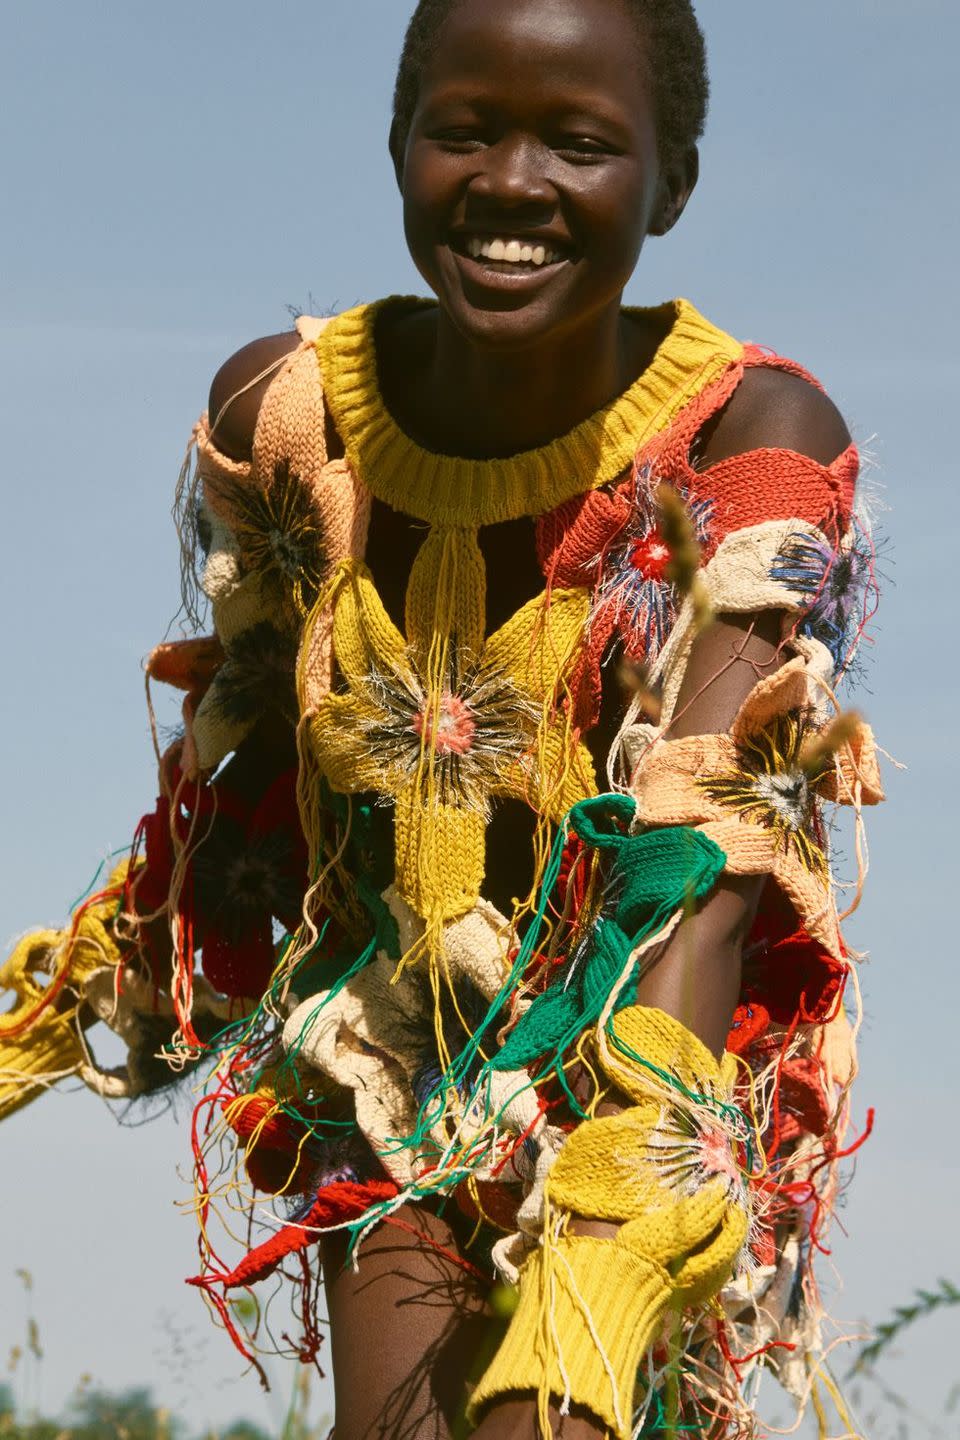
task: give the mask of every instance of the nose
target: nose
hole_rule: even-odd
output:
[[[554,208],[556,194],[547,174],[549,151],[530,137],[507,135],[490,144],[481,152],[483,163],[470,183],[469,194],[473,200],[494,207],[514,210]]]

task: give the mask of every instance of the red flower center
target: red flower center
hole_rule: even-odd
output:
[[[665,573],[671,561],[671,551],[656,527],[631,547],[629,558],[631,565],[647,580],[662,581],[665,577]]]
[[[472,711],[466,702],[446,691],[437,707],[428,705],[414,718],[413,729],[440,755],[450,754],[465,755],[470,751],[476,731],[476,723]]]

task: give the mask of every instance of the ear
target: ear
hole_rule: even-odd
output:
[[[398,121],[395,116],[390,127],[388,146],[398,187],[402,193],[405,153],[405,145],[401,143],[401,136]]]
[[[699,152],[696,146],[691,147],[665,167],[660,184],[660,192],[648,233],[652,236],[661,236],[667,234],[679,220],[699,179]]]

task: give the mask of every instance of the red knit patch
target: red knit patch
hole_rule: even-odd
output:
[[[272,1274],[287,1256],[304,1249],[317,1241],[320,1232],[360,1218],[371,1207],[394,1198],[398,1192],[397,1186],[390,1181],[371,1181],[363,1184],[343,1182],[332,1185],[320,1191],[311,1209],[300,1223],[285,1226],[264,1243],[250,1251],[231,1273],[191,1278],[187,1283],[205,1288],[217,1283],[227,1290],[254,1285]]]
[[[818,527],[837,541],[850,524],[859,464],[857,448],[851,445],[830,467],[808,457],[787,449],[761,449],[734,456],[698,472],[691,459],[693,445],[705,426],[721,412],[740,383],[746,369],[761,366],[775,367],[818,384],[800,366],[754,347],[747,347],[742,361],[733,364],[637,455],[634,472],[613,487],[578,496],[539,520],[537,530],[538,557],[550,587],[584,587],[594,592],[602,581],[605,556],[622,541],[632,516],[637,473],[649,469],[652,484],[666,483],[694,501],[710,501],[709,539],[702,548],[705,563],[730,533],[772,520],[793,518]],[[601,665],[614,638],[614,618],[602,609],[594,619],[573,686],[575,720],[582,729],[598,722],[601,697]],[[666,564],[651,535],[636,547],[636,564],[647,574]]]

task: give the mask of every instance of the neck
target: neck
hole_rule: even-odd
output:
[[[552,334],[548,342],[516,352],[491,351],[474,344],[457,330],[443,311],[430,311],[416,384],[407,389],[404,406],[425,445],[440,452],[478,459],[510,456],[548,444],[615,399],[635,380],[652,353],[640,327],[623,316],[618,302],[570,334]]]

